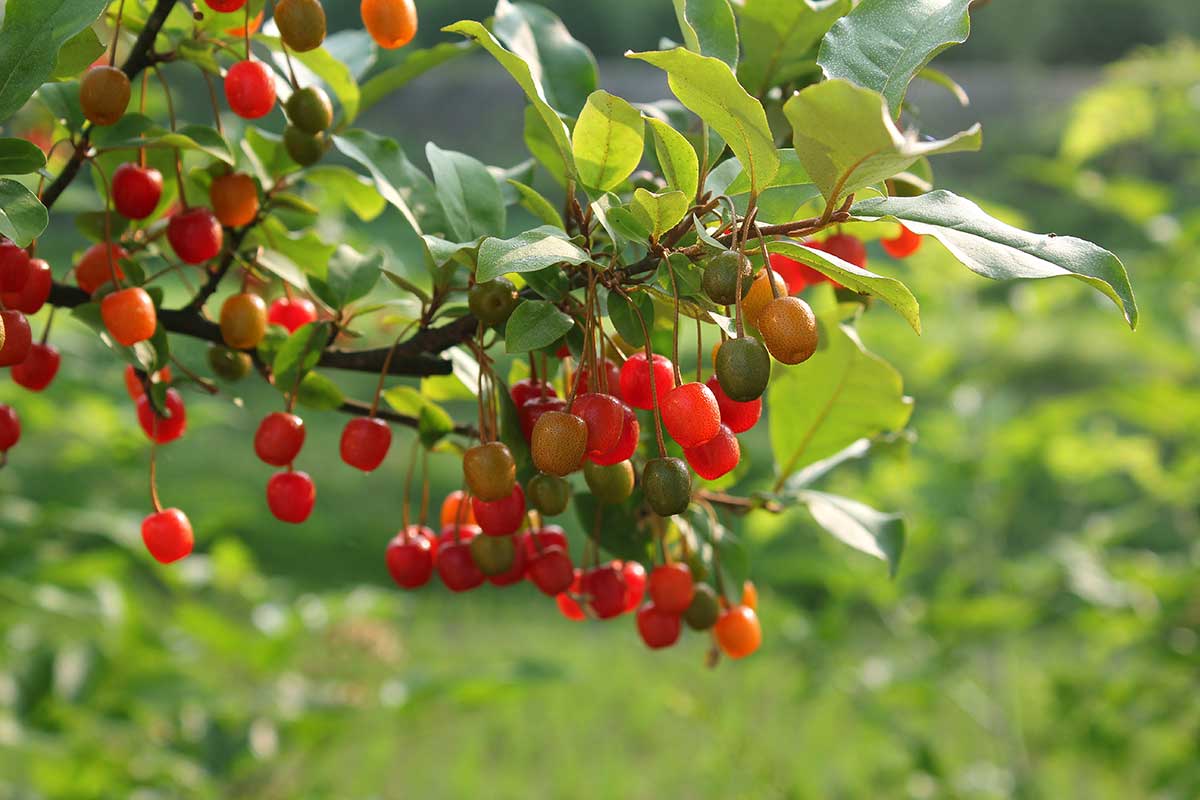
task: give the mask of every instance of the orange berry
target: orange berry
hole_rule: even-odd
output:
[[[143,288],[135,287],[114,292],[104,297],[101,303],[101,315],[106,328],[116,341],[127,347],[149,339],[153,336],[157,327],[156,309],[150,296]]]
[[[227,346],[236,350],[247,350],[256,347],[265,335],[267,324],[267,311],[265,303],[260,296],[248,293],[241,293],[228,297],[222,307],[220,317],[220,328],[223,339]]]
[[[364,26],[379,46],[389,50],[402,47],[410,42],[416,34],[418,25],[417,13],[413,0],[363,0],[361,7],[361,14]]]
[[[447,496],[442,505],[440,515],[440,521],[442,528],[452,525],[477,525],[473,508],[465,492],[457,490]],[[461,521],[459,517],[461,513]]]
[[[112,281],[114,270],[118,280],[125,277],[119,263],[119,260],[128,258],[128,252],[121,245],[97,243],[87,250],[75,268],[76,281],[80,289],[90,295],[95,293],[101,286]],[[111,265],[109,255],[111,249]]]
[[[746,580],[743,584],[741,601],[741,605],[745,606],[753,610],[757,611],[758,605],[758,593],[755,585],[751,580]]]
[[[745,323],[758,328],[758,318],[762,311],[774,298],[771,287],[767,277],[768,271],[764,270],[759,273],[749,291],[742,299],[742,309]],[[785,297],[789,295],[786,283],[782,277],[777,273],[770,271],[780,297]]]
[[[741,659],[754,653],[760,647],[762,636],[761,628],[756,612],[748,606],[740,605],[723,612],[720,616],[714,628],[714,635],[722,651],[731,659]]]
[[[240,173],[231,173],[214,178],[210,190],[210,199],[213,210],[219,222],[226,227],[235,228],[247,225],[255,219],[259,210],[259,197],[256,183],[250,176]]]

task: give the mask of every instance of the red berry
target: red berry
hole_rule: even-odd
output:
[[[137,415],[139,423],[148,437],[159,444],[167,444],[181,437],[186,429],[186,414],[183,399],[176,389],[167,389],[165,403],[168,418],[159,417],[148,396],[144,394],[137,399]]]
[[[633,611],[640,605],[643,599],[647,583],[647,575],[644,567],[638,561],[626,561],[623,570],[626,587],[624,614]]]
[[[228,104],[235,114],[246,119],[258,119],[270,113],[276,102],[276,87],[270,71],[262,62],[254,60],[246,60],[235,63],[228,69],[225,79],[225,93]]]
[[[556,602],[561,613],[568,619],[574,621],[581,621],[586,619],[586,614],[580,605],[570,594],[581,594],[582,578],[583,574],[581,570],[575,568],[573,580],[568,592],[559,593],[556,598]]]
[[[602,454],[589,454],[588,458],[595,463],[602,466],[611,466],[631,458],[636,451],[640,442],[640,424],[634,412],[626,405],[622,404],[623,419],[621,436],[615,446],[607,452]]]
[[[483,533],[478,526],[471,524],[458,525],[452,524],[443,526],[440,534],[433,543],[435,551],[440,547],[450,543],[461,541],[466,545],[475,537]]]
[[[564,550],[557,546],[552,546],[539,553],[530,564],[528,571],[529,580],[543,593],[550,596],[556,596],[568,590],[574,581],[575,572],[570,558]]]
[[[530,565],[540,553],[554,546],[560,547],[563,551],[569,554],[569,547],[568,540],[563,529],[556,525],[546,525],[536,531],[532,531],[525,537],[522,543],[525,551],[525,561]]]
[[[434,566],[433,549],[430,539],[433,532],[410,525],[407,530],[399,532],[388,544],[385,555],[386,565],[393,580],[402,588],[414,589],[425,585],[431,578]]]
[[[661,402],[661,411],[663,423],[670,435],[684,448],[694,447],[708,441],[719,432],[721,422],[720,409],[714,395],[706,385],[696,382],[689,382],[672,389]]]
[[[315,504],[316,492],[314,483],[306,472],[289,472],[276,473],[268,482],[267,491],[268,505],[273,515],[281,521],[294,524],[301,524],[309,518]]]
[[[172,216],[168,224],[167,236],[173,250],[184,263],[195,265],[201,264],[215,257],[221,250],[223,243],[223,231],[218,220],[209,208],[193,207]]]
[[[375,418],[358,418],[350,421],[344,428],[341,440],[340,449],[342,459],[346,464],[368,473],[378,468],[386,456],[392,441],[392,432],[386,421]]]
[[[612,395],[590,393],[577,395],[571,412],[583,419],[587,426],[587,452],[599,454],[606,453],[614,448],[620,440],[624,427],[624,405]]]
[[[31,259],[29,263],[30,268],[28,277],[23,288],[17,292],[0,292],[0,299],[6,307],[17,310],[29,315],[37,313],[48,300],[52,288],[53,278],[51,268],[47,262],[41,259]]]
[[[530,440],[538,419],[545,414],[554,411],[563,411],[566,407],[566,401],[555,396],[548,395],[544,398],[538,396],[528,400],[518,408],[518,415],[523,434],[526,440]]]
[[[317,311],[315,305],[310,301],[304,298],[293,298],[283,297],[277,299],[271,304],[268,314],[268,323],[280,325],[292,333],[305,325],[317,321]]]
[[[173,508],[147,516],[142,523],[142,534],[143,542],[153,558],[163,564],[167,564],[180,560],[193,552],[194,538],[192,527],[186,515],[178,509]]]
[[[660,403],[674,386],[674,377],[672,361],[656,353],[653,357],[654,393],[651,390],[651,371],[644,353],[639,352],[626,360],[620,371],[620,388],[621,396],[628,405],[648,411],[654,407],[654,394],[656,393]]]
[[[3,344],[0,348],[0,367],[19,365],[25,361],[29,354],[32,346],[32,333],[27,319],[21,312],[9,309],[0,311],[0,318],[3,322],[3,329],[5,334]]]
[[[803,263],[778,253],[772,253],[769,258],[771,267],[786,283],[789,294],[797,294],[806,288],[820,283],[827,280],[825,275]],[[816,244],[809,243],[810,247]]]
[[[514,554],[513,563],[509,570],[498,575],[488,576],[488,581],[497,586],[506,586],[515,584],[525,579],[528,566],[526,541],[529,537],[528,533],[516,535],[514,542]]]
[[[685,449],[684,454],[688,463],[699,476],[706,480],[715,480],[733,470],[740,461],[740,444],[727,425],[722,424],[718,435],[701,445]]]
[[[101,312],[103,321],[109,333],[119,344],[128,347],[151,338],[155,333],[157,326],[157,314],[153,301],[148,292],[138,286],[117,291],[106,295],[101,302]]]
[[[694,584],[690,569],[686,564],[678,562],[657,566],[650,574],[648,584],[649,592],[652,602],[658,609],[667,614],[680,615],[691,605],[694,592]]]
[[[0,403],[0,453],[5,453],[12,448],[20,441],[21,429],[18,413],[11,406]]]
[[[851,234],[837,233],[825,239],[821,247],[824,251],[860,268],[865,268],[867,261],[867,253],[865,245],[861,240]]]
[[[116,169],[112,178],[112,190],[113,202],[118,213],[129,219],[141,220],[150,216],[158,206],[163,191],[163,177],[160,171],[151,167],[143,167],[133,163],[124,163]]]
[[[922,242],[922,237],[901,224],[899,232],[896,238],[884,239],[880,242],[884,250],[892,257],[898,259],[906,258],[918,250]]]
[[[485,576],[472,559],[468,540],[443,542],[438,549],[435,560],[438,573],[446,587],[455,592],[463,592],[480,586],[485,580]]]
[[[145,392],[140,373],[131,365],[126,365],[124,372],[124,380],[128,395],[135,404]],[[170,368],[166,367],[150,376],[151,383],[171,383],[173,378]]]
[[[590,379],[590,370],[586,367],[580,367],[578,379],[579,383],[578,394],[592,392],[609,394],[621,399],[620,392],[620,367],[613,361],[605,359],[603,363],[604,376],[607,382],[606,386],[592,386]]]
[[[22,363],[13,366],[11,372],[14,382],[27,389],[36,392],[40,392],[47,388],[53,380],[59,370],[61,359],[58,349],[51,345],[33,344],[27,357]]]
[[[525,518],[526,506],[524,491],[520,485],[516,484],[508,498],[491,502],[482,501],[476,497],[472,497],[472,507],[478,525],[486,535],[505,536],[513,533],[520,528]]]
[[[84,254],[75,268],[76,281],[80,289],[90,295],[95,293],[101,286],[112,281],[114,271],[118,279],[124,279],[124,273],[119,264],[120,260],[129,258],[128,252],[118,245],[98,243],[91,246]]]
[[[682,628],[680,615],[668,612],[658,607],[653,603],[647,603],[638,610],[636,620],[639,633],[646,645],[652,649],[659,649],[671,646],[677,642],[680,636]]]
[[[716,399],[720,410],[722,423],[729,427],[733,433],[742,433],[754,427],[760,419],[762,411],[762,401],[761,397],[749,402],[740,402],[732,400],[722,389],[715,374],[706,383]]]
[[[609,619],[621,614],[625,611],[626,587],[622,565],[615,561],[585,573],[583,580],[584,593],[589,596],[588,605],[600,619]]]
[[[260,460],[272,466],[281,467],[291,465],[305,443],[306,431],[302,418],[289,413],[274,412],[265,417],[260,424],[255,435],[254,444],[255,451]]]
[[[205,2],[212,10],[222,13],[227,13],[239,10],[246,4],[247,0],[205,0]]]
[[[0,240],[0,292],[20,292],[26,284],[30,271],[30,258],[27,252],[9,240]]]
[[[510,389],[510,395],[515,406],[519,409],[529,400],[544,395],[548,397],[558,397],[557,393],[553,386],[547,382],[526,378],[513,383]]]

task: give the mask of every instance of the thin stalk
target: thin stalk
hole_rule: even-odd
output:
[[[125,0],[120,0],[112,39],[109,63],[110,68],[116,66],[117,46],[121,30],[123,11]]]
[[[669,262],[669,257],[664,256],[663,261],[667,269],[671,282],[673,301],[673,368],[675,376],[675,381],[677,386],[683,383],[681,370],[679,364],[679,334],[680,312],[680,297],[675,274]]]

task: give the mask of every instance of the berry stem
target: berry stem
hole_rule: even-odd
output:
[[[426,524],[428,517],[430,502],[430,484],[428,464],[428,448],[422,448],[422,493],[420,509],[418,520],[418,525],[424,527]]]
[[[406,326],[397,337],[388,352],[383,364],[370,410],[370,417],[374,418],[378,409],[381,397],[383,393],[386,377],[389,373],[392,362],[396,351],[401,342],[408,333],[418,321],[413,321]]]
[[[204,79],[207,86],[214,119],[215,126],[219,134],[224,135],[223,125],[218,103],[216,90],[210,74],[202,68],[198,68]]]
[[[410,523],[411,495],[413,477],[415,464],[417,459],[417,449],[419,446],[419,437],[414,439],[413,446],[411,451],[408,465],[406,471],[402,504],[402,525],[404,530],[408,530]]]
[[[703,370],[703,331],[701,322],[699,316],[695,317],[696,329],[697,355],[696,379],[697,383],[702,382]]]
[[[152,506],[156,513],[161,513],[163,509],[159,498],[157,484],[157,442],[152,440],[151,447],[151,451],[149,477],[149,484]]]
[[[56,307],[51,307],[40,341],[41,345],[45,346],[48,340],[49,335],[54,322],[57,309]]]
[[[144,117],[146,110],[146,102],[149,77],[149,72],[143,71],[141,78],[141,85],[139,103],[139,111]],[[147,163],[146,148],[142,144],[138,149],[138,162],[140,167],[145,169]],[[145,137],[139,134],[139,140]]]
[[[172,133],[177,130],[177,122],[172,94],[168,83],[161,69],[156,64],[152,68],[157,78],[162,85],[168,108],[168,114]],[[185,210],[189,208],[182,168],[182,156],[179,148],[174,148],[175,157],[174,163],[181,205]]]
[[[244,45],[245,45],[246,60],[249,60],[251,56],[250,19],[250,3],[248,2],[244,5],[245,11],[245,18],[243,30]],[[274,14],[274,7],[271,12]]]
[[[97,161],[93,158],[92,165],[96,173],[100,178],[104,187],[105,193],[104,234],[106,254],[111,277],[115,287],[120,290],[121,284],[113,253],[113,246],[111,233],[112,195],[108,178],[103,169]]]
[[[117,47],[120,35],[125,0],[120,0],[111,44],[111,49],[109,63],[109,67],[115,67],[116,63]]]
[[[679,347],[680,299],[676,276],[668,258],[665,254],[662,260],[668,272],[671,282],[673,301],[673,367],[675,378],[675,382],[677,386],[683,383],[679,362]]]

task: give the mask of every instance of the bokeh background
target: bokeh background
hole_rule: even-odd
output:
[[[1200,7],[1191,0],[995,0],[976,9],[972,39],[938,61],[973,97],[966,109],[934,85],[918,85],[912,95],[923,129],[938,134],[983,121],[985,151],[942,159],[937,181],[1032,229],[1091,237],[1126,260],[1142,309],[1142,326],[1131,334],[1105,300],[1075,281],[992,284],[958,267],[932,242],[902,265],[871,244],[871,268],[904,277],[922,303],[925,334],[919,338],[885,308],[866,315],[862,339],[899,368],[916,403],[912,436],[832,475],[826,487],[909,517],[909,543],[898,573],[827,538],[803,512],[749,517],[739,528],[761,596],[766,645],[749,661],[705,669],[703,636],[653,655],[640,645],[630,617],[608,625],[569,623],[530,586],[452,596],[437,587],[406,595],[389,586],[381,551],[398,526],[406,440],[400,439],[383,470],[363,478],[336,458],[341,418],[313,413],[302,464],[319,482],[318,511],[304,528],[285,527],[268,516],[261,496],[270,471],[253,457],[251,439],[259,417],[280,404],[273,389],[242,384],[215,399],[189,392],[189,436],[160,454],[163,497],[188,511],[198,532],[198,553],[176,568],[159,569],[140,547],[138,525],[147,507],[147,448],[121,384],[121,367],[78,323],[61,318],[53,337],[66,357],[58,383],[41,397],[0,381],[0,401],[20,405],[26,436],[0,483],[0,798],[915,798],[1194,798],[1200,796],[1200,150]],[[373,110],[361,125],[398,138],[418,163],[427,139],[507,167],[522,159],[519,95],[483,56],[437,69]],[[599,56],[604,88],[637,100],[667,96],[660,76],[619,56],[677,34],[667,1],[547,2]],[[420,1],[423,45],[445,40],[440,24],[490,13],[491,0]],[[347,236],[391,250],[394,264],[420,266],[402,222],[394,212]],[[85,241],[62,214],[41,245],[60,276]],[[457,485],[455,459],[433,457],[435,498]],[[356,3],[328,4],[333,29],[354,24]],[[351,395],[369,396],[372,379],[338,376]],[[67,211],[97,207],[83,190],[63,199]],[[180,344],[184,363],[203,365],[203,348]],[[750,485],[772,468],[760,455],[746,480]]]

